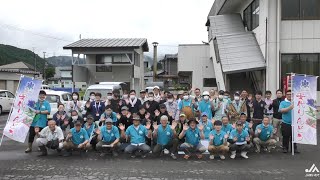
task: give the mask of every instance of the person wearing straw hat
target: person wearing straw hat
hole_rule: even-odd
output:
[[[197,126],[198,122],[195,118],[190,118],[188,122],[188,124],[184,124],[183,129],[179,136],[179,139],[181,139],[185,138],[185,142],[179,147],[184,151],[185,154],[184,159],[189,159],[189,157],[195,152],[197,156],[199,160],[200,159],[203,157],[202,153],[206,151],[206,147],[205,146],[201,144],[200,140],[203,139],[204,139],[203,126],[201,125]]]
[[[177,151],[178,144],[179,142],[177,138],[176,140],[176,133],[175,128],[177,124],[175,121],[173,122],[171,126],[170,126],[168,122],[168,118],[166,115],[162,115],[160,119],[160,123],[162,124],[158,125],[157,125],[156,121],[153,125],[154,130],[153,134],[153,138],[156,139],[157,139],[157,143],[154,148],[153,151],[154,154],[158,155],[160,154],[162,150],[167,149],[167,150],[170,149],[171,154],[170,154],[173,159],[177,159],[178,158],[174,155]]]
[[[99,142],[97,144],[97,150],[101,152],[100,156],[104,156],[105,154],[104,147],[107,150],[111,151],[113,156],[116,157],[118,156],[118,152],[117,152],[120,146],[120,135],[119,130],[115,125],[114,127],[113,122],[111,118],[107,118],[105,121],[105,125],[96,130],[97,135],[98,133],[98,138],[97,138]]]
[[[133,124],[128,127],[125,132],[125,127],[123,124],[119,124],[119,127],[121,131],[121,134],[122,138],[126,139],[126,140],[131,143],[125,148],[125,153],[130,154],[132,158],[135,158],[137,153],[135,152],[140,151],[142,156],[140,157],[145,158],[147,154],[151,151],[150,145],[149,147],[146,143],[146,138],[151,138],[151,133],[152,133],[150,128],[152,124],[148,122],[146,126],[144,126],[140,124],[141,120],[139,116],[135,114],[133,116]]]

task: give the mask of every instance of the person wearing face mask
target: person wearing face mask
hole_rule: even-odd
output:
[[[47,120],[48,122],[47,115],[51,114],[50,113],[51,109],[49,102],[46,100],[46,92],[42,90],[39,93],[39,99],[37,103],[35,105],[35,114],[36,114],[30,127],[29,130],[28,146],[24,153],[27,153],[32,152],[32,145],[35,137],[37,133],[39,133],[43,128],[47,126]]]
[[[146,91],[145,90],[141,90],[140,92],[140,96],[139,100],[141,101],[141,104],[143,104],[148,100],[146,96]]]
[[[160,102],[162,99],[160,89],[158,86],[154,86],[153,90],[154,96],[154,100],[159,103],[160,103]]]
[[[163,104],[165,105],[168,112],[171,117],[175,120],[179,120],[178,106],[177,102],[174,101],[174,99],[173,94],[169,93],[167,96],[167,101]]]
[[[65,109],[64,104],[60,103],[58,105],[58,110],[53,116],[53,120],[57,123],[55,124],[59,127],[63,127],[62,126],[64,122],[65,121],[69,119],[69,118],[65,110],[64,111],[64,107]],[[63,131],[66,129],[62,129]]]
[[[223,98],[226,99],[227,99],[228,105],[232,102],[230,96],[230,92],[228,91],[224,91],[224,95]]]
[[[149,96],[148,101],[145,102],[144,105],[148,113],[150,113],[151,118],[152,120],[155,116],[155,110],[159,110],[159,103],[155,101],[154,100],[154,94],[153,92],[149,92],[148,95]]]
[[[190,98],[190,97],[188,92],[184,92],[183,98],[178,105],[179,113],[180,115],[180,112],[184,112],[187,116],[187,120],[188,119],[192,117],[194,117],[194,113],[195,105],[196,102]]]
[[[239,92],[236,92],[234,95],[234,100],[230,103],[228,113],[231,120],[230,120],[232,124],[236,122],[236,121],[240,119],[240,114],[243,113],[247,113],[247,107],[245,101],[243,101],[240,99],[240,95]]]
[[[130,94],[129,97],[129,105],[128,103],[129,112],[133,113],[131,114],[135,113],[138,113],[139,109],[140,104],[141,106],[141,102],[136,96],[136,91],[134,90],[132,90],[128,93]]]
[[[228,100],[224,98],[224,92],[225,91],[221,90],[219,92],[218,98],[214,99],[212,103],[214,104],[212,105],[215,112],[214,119],[217,120],[222,120],[220,119],[224,116],[226,116],[227,112],[228,104]]]
[[[79,100],[79,94],[77,92],[73,92],[72,94],[72,98],[73,100],[68,103],[67,104],[67,110],[69,114],[67,115],[70,115],[71,111],[75,110],[76,111],[78,112],[79,116],[82,116],[82,111],[84,110],[83,107],[82,103]]]
[[[96,93],[95,96],[95,101],[93,102],[91,102],[90,107],[91,107],[90,110],[91,114],[94,118],[95,121],[98,121],[100,118],[105,109],[105,103],[101,101],[101,93]]]
[[[71,113],[71,115],[68,120],[65,120],[62,126],[61,125],[62,130],[66,130],[67,127],[70,126],[70,129],[74,127],[74,123],[77,121],[79,121],[83,124],[82,125],[84,124],[84,119],[80,116],[79,116],[77,111],[73,110]]]
[[[107,99],[106,97],[105,105],[110,105],[111,103],[111,101],[113,97],[111,92],[107,93]]]
[[[202,99],[199,103],[199,108],[198,108],[201,114],[202,113],[206,113],[208,119],[211,120],[212,118],[212,103],[210,101],[209,93],[208,91],[204,91],[202,95],[203,98]]]
[[[93,102],[95,99],[95,92],[90,92],[90,95],[88,100],[91,102]]]

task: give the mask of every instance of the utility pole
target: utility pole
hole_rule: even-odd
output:
[[[45,81],[46,80],[45,77],[46,61],[45,56],[46,52],[43,52],[44,65],[43,68],[43,80]]]
[[[33,47],[34,63],[34,78],[36,75],[36,60],[35,47]]]
[[[156,82],[157,70],[157,63],[158,65],[157,58],[157,50],[158,42],[154,42],[152,43],[154,48],[154,52],[153,67],[153,81]]]

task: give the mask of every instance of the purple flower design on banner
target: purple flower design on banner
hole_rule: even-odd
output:
[[[35,101],[31,100],[29,100],[27,105],[32,108],[35,108]]]
[[[311,106],[312,107],[316,108],[316,103],[314,99],[307,99],[307,105]]]
[[[305,79],[301,81],[301,87],[303,87],[305,89],[309,89],[309,83],[310,85],[309,81],[308,81]]]
[[[32,90],[34,88],[35,84],[31,81],[29,82],[28,82],[26,87],[30,90]]]

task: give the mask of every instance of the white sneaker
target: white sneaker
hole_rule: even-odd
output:
[[[246,156],[247,152],[243,152],[245,151],[241,152],[241,157],[246,158],[244,159],[248,159],[248,158],[247,154]]]
[[[236,155],[236,151],[232,151],[231,154],[230,158],[233,159],[235,159]]]
[[[219,155],[221,160],[224,160],[225,158],[225,156],[223,155]]]
[[[168,149],[164,149],[163,153],[164,151],[164,154],[169,154],[169,150]]]
[[[210,160],[214,160],[215,156],[214,155],[210,155],[209,158]]]

